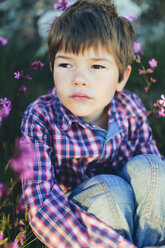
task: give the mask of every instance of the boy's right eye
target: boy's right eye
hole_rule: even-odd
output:
[[[60,67],[66,68],[70,68],[71,67],[70,64],[64,63],[59,64]]]

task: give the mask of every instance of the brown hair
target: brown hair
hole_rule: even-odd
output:
[[[133,51],[134,31],[131,23],[127,19],[123,17],[119,17],[115,8],[113,4],[111,4],[109,0],[77,0],[74,4],[67,8],[62,14],[62,15],[55,19],[53,24],[49,35],[48,42],[50,58],[51,65],[53,70],[55,57],[58,51],[63,50],[66,52],[72,52],[75,54],[82,52],[87,48],[93,47],[97,49],[98,45],[101,44],[107,51],[111,53],[114,58],[119,69],[119,82],[123,77],[124,71],[128,65],[132,63]]]

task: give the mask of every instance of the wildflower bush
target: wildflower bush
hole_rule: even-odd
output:
[[[2,82],[0,86],[0,247],[8,248],[27,247],[45,247],[33,234],[28,223],[27,213],[22,194],[21,185],[21,180],[22,176],[29,178],[33,177],[32,165],[35,155],[32,149],[21,136],[20,130],[20,126],[22,115],[27,105],[41,95],[47,92],[53,85],[52,77],[49,71],[49,60],[45,48],[46,41],[40,38],[35,27],[32,32],[28,26],[28,43],[20,45],[20,41],[7,36],[8,32],[2,32],[0,28],[0,53],[1,57],[0,72],[2,78]],[[163,74],[164,69],[161,63],[156,57],[156,50],[152,49],[152,54],[148,47],[143,51],[140,42],[136,41],[134,44],[134,54],[133,71],[127,86],[128,89],[132,90],[141,97],[147,109],[148,118],[153,129],[154,136],[161,153],[165,156],[165,142],[162,134],[165,122],[165,95],[163,79],[161,80],[160,74]],[[54,18],[62,11],[70,5],[70,1],[59,0],[54,3]],[[132,22],[136,22],[132,13],[124,17],[128,19]],[[162,44],[162,47],[157,54],[158,59],[162,56],[161,51],[165,50]],[[44,3],[47,1],[37,1],[36,6],[37,4],[44,5],[43,9],[47,9]],[[15,29],[15,32],[19,31]]]

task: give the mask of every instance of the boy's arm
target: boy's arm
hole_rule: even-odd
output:
[[[29,222],[35,235],[46,245],[49,247],[67,248],[66,247],[78,248],[93,247],[111,248],[110,247],[127,248],[135,247],[118,234],[110,227],[105,224],[83,210],[73,202],[67,198],[63,191],[60,188],[55,178],[54,164],[52,164],[51,158],[52,148],[50,144],[49,134],[44,122],[36,116],[35,117],[28,113],[27,115],[24,115],[22,126],[22,132],[27,141],[32,144],[36,152],[37,157],[34,166],[34,176],[33,180],[23,181],[23,192],[25,197],[25,201],[28,208],[29,216]]]

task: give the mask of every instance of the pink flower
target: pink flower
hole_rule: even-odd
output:
[[[150,116],[152,112],[150,111],[146,111],[147,116]]]
[[[24,78],[30,80],[32,80],[32,77],[29,75],[25,75]]]
[[[24,233],[24,229],[22,228],[20,228],[20,232],[21,231],[18,235],[18,239],[22,247],[23,245],[24,247],[24,242],[26,238],[26,237]]]
[[[145,71],[148,73],[153,73],[153,70],[150,68]]]
[[[155,59],[151,59],[149,62],[150,67],[153,68],[157,67],[157,61]]]
[[[30,80],[32,80],[32,77],[29,75],[27,75],[23,76],[23,72],[22,69],[20,73],[20,71],[14,72],[14,78],[18,79],[23,78]]]
[[[0,104],[4,107],[11,107],[11,101],[6,97],[4,98],[0,98]]]
[[[143,71],[143,70],[139,70],[139,75],[146,73]]]
[[[143,51],[141,49],[141,44],[138,42],[134,42],[133,48],[134,54],[140,53],[143,54]]]
[[[2,198],[3,194],[7,193],[5,194],[9,195],[10,194],[10,190],[5,186],[1,183],[0,184],[0,198]]]
[[[141,58],[137,53],[135,61],[138,63],[142,62],[141,61]]]
[[[71,5],[71,3],[67,0],[58,0],[58,3],[55,3],[54,6],[54,10],[63,11]]]
[[[152,83],[156,83],[157,80],[151,77],[150,79]]]
[[[131,22],[135,19],[135,15],[132,13],[130,13],[126,15],[123,15],[124,18],[129,19],[127,20]]]
[[[3,118],[7,118],[10,113],[10,112],[12,108],[11,102],[6,96],[3,100],[3,98],[0,99],[0,105],[2,105],[2,107],[0,109],[0,124]]]
[[[23,196],[21,196],[19,202],[19,203],[16,208],[16,213],[24,212],[25,210],[25,205]]]
[[[2,37],[0,37],[0,43],[3,47],[4,46],[8,43],[8,40],[6,38]]]
[[[23,77],[23,72],[21,71],[22,72],[16,71],[18,72],[14,72],[14,78],[18,79]]]
[[[26,142],[27,141],[23,138],[16,140],[16,153],[12,158],[10,161],[10,165],[14,172],[18,175],[20,179],[32,179],[33,177],[33,172],[32,167],[34,162],[35,156],[31,146]]]
[[[0,230],[0,243],[2,241],[4,236],[2,232]]]
[[[42,70],[44,65],[40,60],[38,61],[34,61],[34,62],[30,64],[31,69],[34,70]]]
[[[144,87],[145,94],[146,93],[148,93],[149,89],[149,87]]]
[[[18,243],[16,240],[14,241],[10,244],[9,244],[8,248],[19,248]]]
[[[159,111],[158,109],[158,115],[161,117],[165,117],[165,110],[162,106]]]
[[[26,86],[22,85],[23,86],[19,88],[18,91],[20,92],[23,91],[21,92],[26,92],[27,89]]]
[[[165,106],[165,95],[162,94],[161,97],[160,101],[159,99],[159,104],[163,106],[164,108]]]

